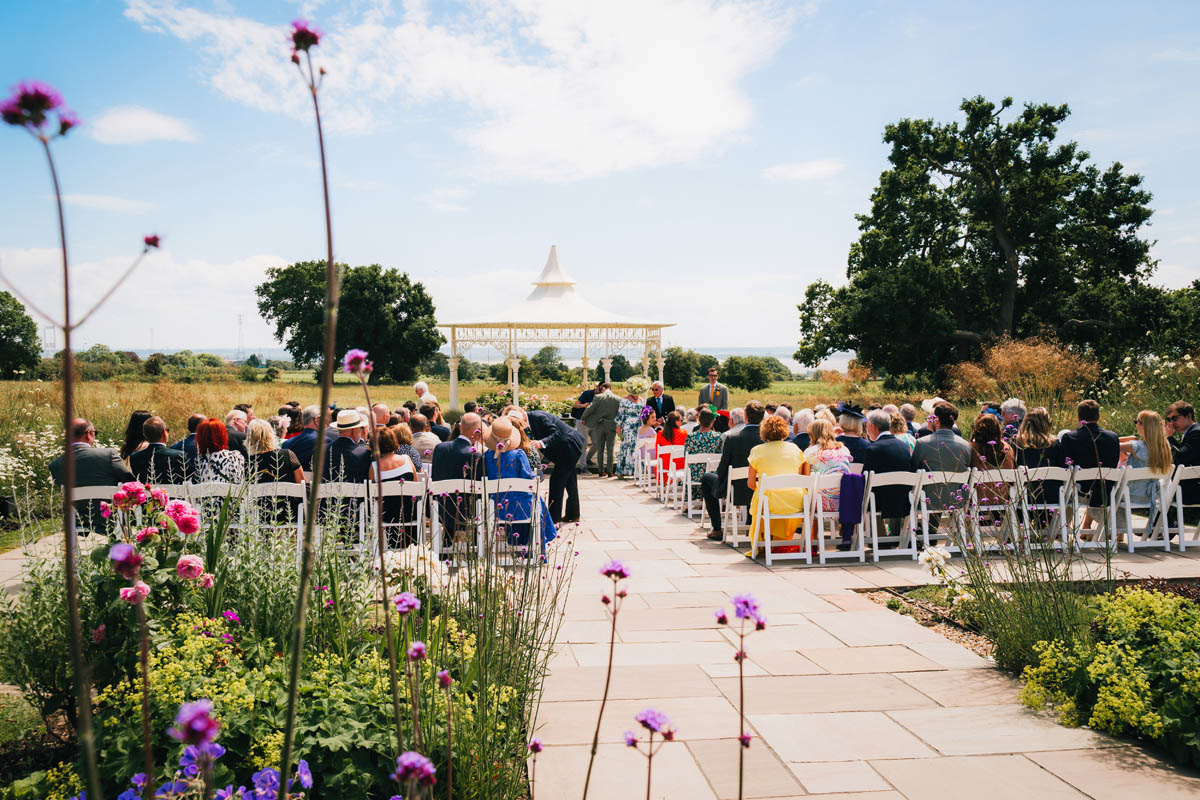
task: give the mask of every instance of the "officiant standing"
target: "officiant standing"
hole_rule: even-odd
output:
[[[551,461],[554,466],[549,479],[549,507],[551,520],[556,523],[563,522],[579,522],[580,510],[576,464],[584,448],[584,440],[581,434],[561,419],[545,411],[533,410],[526,413],[528,426],[532,435],[530,445],[541,451],[544,460]],[[566,506],[564,511],[563,496],[566,492]]]
[[[708,405],[713,406],[716,411],[727,410],[729,398],[728,388],[718,382],[718,372],[716,367],[710,367],[707,372],[707,384],[699,391],[698,405],[702,407]]]

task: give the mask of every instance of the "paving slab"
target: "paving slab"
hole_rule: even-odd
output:
[[[1132,800],[1136,798],[1152,798],[1156,800],[1182,800],[1200,798],[1200,774],[1193,770],[1182,770],[1137,747],[1118,747],[1099,750],[1077,750],[1030,753],[1026,757],[1096,800]]]
[[[913,672],[897,675],[899,679],[927,695],[943,706],[958,706],[1012,704],[1019,704],[1020,682],[997,668],[987,669],[949,670],[922,672]]]
[[[805,649],[799,651],[802,655],[831,673],[845,674],[860,673],[895,673],[926,670],[941,670],[940,666],[905,646],[899,645],[880,645],[876,646]]]
[[[1021,755],[873,761],[872,766],[908,800],[948,800],[952,798],[969,798],[973,800],[1013,800],[1019,798],[1042,800],[1083,800],[1088,796]]]
[[[748,714],[793,713],[847,711],[876,711],[930,707],[936,705],[929,697],[913,689],[891,674],[836,675],[819,674],[815,675],[754,677],[745,679],[746,710]],[[716,687],[735,703],[739,689],[738,680],[715,680]]]
[[[686,745],[678,742],[665,744],[655,757],[653,765],[652,797],[656,800],[716,800],[716,796]],[[635,798],[644,796],[646,789],[646,759],[638,752],[621,744],[601,744],[598,750],[588,794],[592,798]],[[590,741],[588,745],[570,746],[547,746],[537,759],[534,797],[553,799],[578,797],[581,793],[590,753]]]
[[[921,626],[910,617],[898,614],[884,608],[875,611],[867,610],[809,614],[809,619],[849,646],[861,646],[945,641],[944,637]]]
[[[1094,747],[1116,743],[1089,730],[1062,726],[1049,716],[1037,713],[1018,705],[1004,705],[917,709],[892,711],[888,715],[944,755],[997,754]]]
[[[705,672],[695,665],[674,665],[666,666],[613,667],[608,698],[615,700],[644,699],[649,700],[679,697],[718,697],[722,695]],[[603,695],[606,667],[570,667],[564,666],[552,671],[545,681],[542,702],[596,700]]]
[[[742,748],[736,737],[717,740],[689,740],[687,744],[700,768],[704,773],[719,800],[727,800],[738,797],[738,758],[740,750],[745,757],[744,772],[744,798],[775,798],[803,793],[803,789],[789,770],[770,749],[759,742],[752,742],[750,748]]]
[[[653,702],[644,699],[607,701],[600,730],[600,742],[621,742],[624,731],[639,728],[633,716],[651,706],[666,714],[677,729],[680,740],[701,739],[714,739],[738,734],[738,715],[734,706],[725,697],[701,697],[657,698]],[[565,744],[591,744],[601,702],[597,700],[542,703],[539,712],[538,734],[544,741]]]
[[[842,712],[837,713],[779,714],[749,715],[749,719],[764,740],[787,762],[838,761],[926,758],[937,754],[916,737],[881,712]]]
[[[865,761],[834,761],[832,762],[802,762],[789,764],[791,770],[809,794],[825,794],[839,792],[873,792],[890,790],[891,786]]]

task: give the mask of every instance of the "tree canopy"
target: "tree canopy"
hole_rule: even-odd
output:
[[[773,379],[772,366],[766,358],[758,356],[729,356],[719,369],[720,376],[723,382],[730,386],[748,391],[759,391],[769,387]]]
[[[1028,104],[1010,120],[1011,97],[997,105],[979,96],[962,102],[963,121],[944,124],[908,118],[886,127],[883,138],[891,147],[889,163],[872,195],[870,212],[857,217],[861,234],[850,250],[846,286],[836,289],[823,280],[809,285],[800,309],[802,339],[795,358],[812,367],[836,350],[855,350],[859,359],[888,374],[931,373],[944,364],[973,354],[982,343],[1004,336],[1019,337],[1048,334],[1072,344],[1097,348],[1115,346],[1130,325],[1145,327],[1145,320],[1120,316],[1130,303],[1110,304],[1114,298],[1162,291],[1145,284],[1157,263],[1150,258],[1151,242],[1140,236],[1152,213],[1141,175],[1126,173],[1120,162],[1101,169],[1076,142],[1057,142],[1058,126],[1070,115],[1067,105]]]
[[[436,327],[434,303],[422,284],[411,280],[407,274],[373,264],[354,267],[339,265],[342,274],[340,304],[336,336],[338,355],[355,346],[368,350],[374,364],[373,381],[385,376],[397,381],[407,381],[416,377],[419,364],[430,357],[445,340]],[[307,261],[267,269],[267,279],[256,287],[259,311],[265,320],[274,325],[276,338],[284,343],[297,365],[311,365],[322,356],[322,342],[325,270],[324,261]]]
[[[37,325],[25,309],[24,305],[11,294],[5,291],[0,291],[0,377],[7,378],[18,377],[21,373],[33,370],[41,362],[41,344],[39,339]]]

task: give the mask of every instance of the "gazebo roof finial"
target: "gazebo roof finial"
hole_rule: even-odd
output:
[[[535,286],[574,286],[575,283],[565,272],[561,267],[558,260],[556,246],[552,244],[545,267],[534,283]]]

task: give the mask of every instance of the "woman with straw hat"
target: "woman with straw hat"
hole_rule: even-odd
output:
[[[531,498],[536,497],[540,507],[540,531],[543,545],[557,536],[546,502],[537,493],[537,481],[527,456],[521,446],[522,439],[510,416],[497,417],[484,437],[485,448],[484,467],[488,480],[523,479],[528,481],[528,491],[503,492],[494,496],[498,526],[505,533],[509,545],[529,545],[532,512]]]

